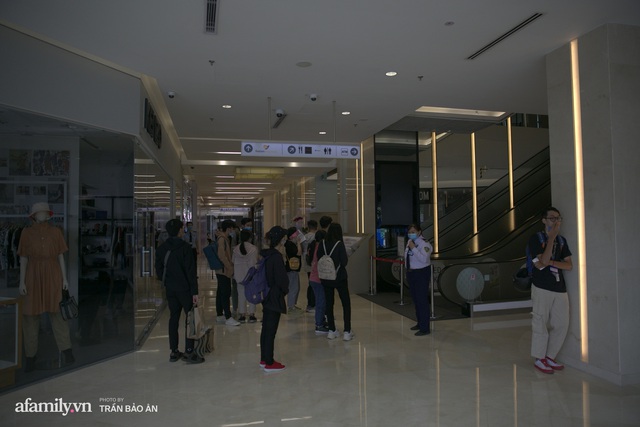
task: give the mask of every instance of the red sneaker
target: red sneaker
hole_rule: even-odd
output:
[[[536,359],[535,364],[534,362],[534,367],[540,371],[546,374],[552,374],[555,372],[554,371],[551,367],[546,364],[546,359]]]
[[[555,360],[547,356],[545,360],[545,363],[546,365],[554,370],[562,370],[564,369],[564,365],[561,364],[556,362]]]
[[[285,365],[282,364],[276,361],[275,360],[272,364],[266,365],[265,364],[264,371],[267,372],[273,372],[280,371],[285,369]]]
[[[264,361],[260,361],[259,365],[262,369],[263,368],[266,366],[266,362]]]

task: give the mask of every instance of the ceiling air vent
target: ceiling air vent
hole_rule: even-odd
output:
[[[205,28],[205,32],[207,33],[216,34],[217,13],[218,5],[218,0],[206,0],[206,7]]]
[[[472,60],[476,58],[488,50],[496,45],[523,28],[539,18],[544,15],[540,13],[534,13],[534,14],[499,37],[486,45],[465,59]]]

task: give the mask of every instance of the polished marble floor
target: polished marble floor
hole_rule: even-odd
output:
[[[408,329],[414,324],[411,320],[357,296],[352,295],[354,340],[350,341],[332,340],[313,334],[313,314],[305,313],[295,317],[283,316],[276,340],[276,359],[287,365],[285,371],[266,374],[258,367],[260,323],[237,326],[215,325],[215,350],[203,364],[170,363],[166,327],[168,316],[166,312],[140,351],[128,354],[33,385],[0,395],[0,425],[5,426],[251,426],[255,425],[300,427],[319,426],[640,426],[640,387],[619,387],[571,368],[549,375],[536,372],[529,356],[530,334],[529,314],[521,314],[434,322],[430,336],[417,337]],[[16,412],[28,399],[28,403],[79,404],[72,414]],[[201,279],[202,294],[207,295],[209,318],[214,321],[215,282]],[[341,328],[341,306],[336,304],[337,325]]]

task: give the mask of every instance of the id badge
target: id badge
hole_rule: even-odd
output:
[[[554,266],[550,266],[550,272],[552,273],[556,280],[556,282],[560,282],[560,277],[558,268]]]

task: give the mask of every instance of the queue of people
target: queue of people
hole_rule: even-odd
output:
[[[355,335],[351,323],[351,304],[347,270],[348,258],[341,225],[333,222],[331,217],[324,216],[317,222],[311,219],[307,224],[307,234],[300,229],[301,218],[297,218],[289,229],[274,225],[265,235],[261,251],[254,243],[255,237],[250,218],[242,219],[240,228],[231,220],[222,220],[212,238],[208,233],[209,245],[215,245],[220,264],[215,270],[217,282],[216,299],[217,322],[234,327],[259,321],[256,315],[257,307],[246,300],[243,281],[251,267],[255,266],[260,259],[265,259],[264,263],[269,290],[262,304],[262,327],[260,339],[261,354],[259,366],[266,372],[277,372],[286,367],[274,359],[274,344],[281,316],[285,313],[295,320],[305,312],[314,312],[314,334],[333,340],[341,337],[343,341],[351,341]],[[205,360],[192,355],[193,340],[185,341],[186,355],[178,351],[178,321],[181,311],[188,312],[197,301],[197,286],[193,258],[199,251],[194,250],[193,239],[185,238],[180,220],[171,220],[166,227],[170,237],[156,258],[158,274],[171,271],[168,283],[172,286],[170,306],[171,315],[169,324],[170,350],[170,361],[185,360],[191,363],[199,363]],[[417,325],[413,328],[418,336],[429,334],[429,282],[431,245],[422,238],[420,228],[413,223],[408,230],[409,239],[405,253],[408,279],[416,306]],[[300,290],[300,276],[302,272],[307,274],[309,285],[305,310],[297,306]],[[342,332],[338,329],[334,312],[336,292],[342,304]],[[174,257],[173,264],[160,256],[179,247],[182,255]],[[177,263],[183,264],[184,277],[176,279]],[[183,285],[176,285],[177,280],[183,280]],[[196,234],[189,227],[186,232]],[[234,289],[237,297],[233,299]]]

